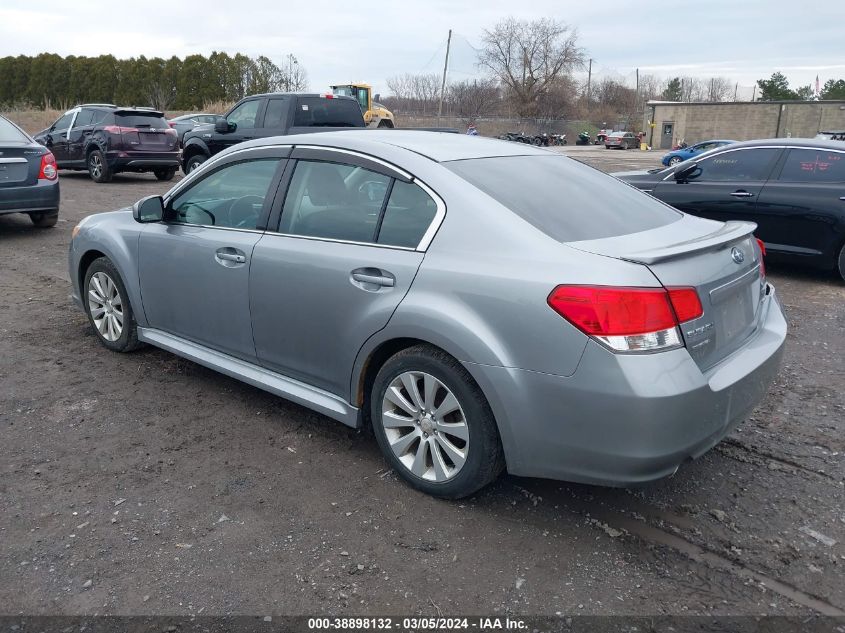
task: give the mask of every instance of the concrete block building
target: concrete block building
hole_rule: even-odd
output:
[[[711,139],[750,140],[754,139],[791,137],[812,138],[820,131],[835,130],[845,130],[845,101],[794,101],[689,103],[681,102],[649,101],[645,109],[643,128],[646,132],[646,139],[653,148],[668,149],[683,140],[690,144]]]

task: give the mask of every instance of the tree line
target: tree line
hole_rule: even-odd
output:
[[[36,106],[63,109],[84,102],[98,102],[126,105],[152,106],[159,109],[193,110],[201,108],[206,103],[235,101],[249,94],[274,91],[301,91],[307,89],[308,80],[305,68],[290,54],[281,67],[265,56],[250,57],[239,53],[235,54],[212,52],[209,56],[189,55],[183,59],[175,56],[168,59],[140,57],[127,59],[118,59],[112,55],[64,57],[46,52],[36,56],[0,57],[0,107]]]

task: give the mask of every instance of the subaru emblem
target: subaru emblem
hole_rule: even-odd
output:
[[[731,251],[731,257],[735,263],[740,264],[744,262],[745,257],[743,251],[735,247],[733,247]]]

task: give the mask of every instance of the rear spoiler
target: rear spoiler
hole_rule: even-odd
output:
[[[137,115],[146,115],[162,117],[164,116],[164,113],[150,108],[142,108],[128,107],[126,108],[117,108],[114,112],[115,114],[120,115],[130,114]]]
[[[620,258],[649,265],[687,255],[694,252],[715,250],[725,244],[753,234],[757,226],[754,222],[728,221],[715,232],[684,241],[639,251],[633,251],[619,254]]]

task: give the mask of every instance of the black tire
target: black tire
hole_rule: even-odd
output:
[[[105,257],[100,257],[92,262],[86,271],[84,277],[83,285],[80,290],[88,319],[97,338],[104,347],[116,352],[130,352],[143,345],[137,339],[137,325],[127,292],[119,273],[111,261]],[[114,340],[108,340],[101,332],[94,320],[91,307],[92,301],[90,289],[91,285],[91,279],[98,273],[103,273],[113,282],[119,295],[123,318],[122,329],[119,336]]]
[[[183,170],[186,175],[189,174],[196,169],[209,158],[202,154],[195,154],[186,160],[184,166]]]
[[[424,345],[418,345],[399,352],[386,361],[377,374],[372,387],[369,404],[373,431],[384,457],[404,480],[415,489],[440,498],[457,499],[471,495],[496,479],[505,466],[504,456],[494,416],[485,397],[466,369],[455,359],[439,349]],[[382,402],[389,385],[402,374],[411,371],[430,374],[455,396],[464,415],[469,437],[465,461],[454,475],[442,482],[431,481],[416,475],[400,461],[391,448],[383,423]]]
[[[98,149],[94,149],[88,154],[87,165],[90,177],[94,182],[101,183],[106,183],[111,181],[113,174],[102,151]]]
[[[838,271],[842,279],[845,280],[845,246],[844,244],[839,253],[838,260]]]
[[[36,227],[43,228],[48,228],[56,225],[58,218],[58,211],[53,212],[37,213],[30,213],[29,216],[32,222]]]
[[[160,181],[171,181],[175,176],[177,169],[176,167],[169,167],[171,168],[157,169],[153,171],[156,178]]]
[[[394,127],[393,123],[389,120],[385,119],[383,119],[378,122],[377,128],[390,128],[390,129],[394,128]]]
[[[680,157],[678,156],[674,156],[669,159],[668,164],[669,166],[673,166],[683,161],[684,160]]]

